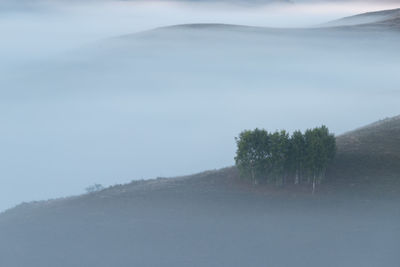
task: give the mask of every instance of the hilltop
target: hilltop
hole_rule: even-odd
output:
[[[321,26],[330,27],[343,27],[350,26],[362,28],[375,28],[373,27],[383,28],[396,29],[396,30],[400,29],[400,9],[392,9],[390,10],[386,10],[370,12],[365,13],[347,17],[336,20],[324,24]]]
[[[394,117],[381,120],[337,136],[337,154],[335,160],[328,170],[326,184],[323,188],[338,184],[342,186],[351,185],[358,183],[370,185],[374,187],[382,183],[389,183],[393,191],[400,182],[400,115]],[[23,210],[30,208],[52,206],[68,202],[80,202],[89,199],[109,199],[130,197],[134,195],[166,193],[175,195],[206,194],[221,193],[248,194],[257,193],[287,197],[293,196],[293,186],[288,186],[287,190],[262,185],[255,187],[249,182],[240,178],[237,168],[233,166],[217,170],[210,170],[196,174],[178,177],[149,179],[150,180],[137,180],[125,185],[116,185],[94,193],[63,199],[25,203],[16,208]],[[306,188],[300,186],[295,194],[307,195],[311,192]],[[15,213],[12,209],[5,213]],[[325,194],[324,189],[318,194]],[[400,194],[400,190],[395,192]]]
[[[391,186],[400,184],[400,115],[394,117],[381,120],[337,136],[337,154],[335,160],[328,171],[326,184],[331,185],[336,183],[343,184],[365,183],[375,186],[383,182],[390,182]],[[160,191],[178,194],[223,192],[248,193],[258,192],[274,195],[293,192],[293,186],[286,190],[275,190],[269,186],[254,187],[251,183],[240,178],[237,168],[233,166],[217,170],[210,170],[196,174],[178,177],[164,178],[160,177],[155,179],[133,181],[129,184],[113,186],[91,194],[68,198],[20,205],[17,209],[24,209],[30,206],[35,207],[51,205],[56,205],[65,201],[80,201],[84,199],[90,199],[94,197],[102,199],[111,199],[115,197],[122,197],[150,192],[154,193]],[[299,188],[299,193],[309,194],[306,188]],[[7,213],[14,212],[10,209]]]
[[[182,33],[192,31],[198,31],[202,32],[209,31],[214,31],[232,33],[265,34],[269,35],[280,34],[285,34],[299,36],[304,35],[304,36],[328,33],[336,32],[340,31],[345,32],[351,30],[351,29],[360,31],[367,30],[375,30],[384,29],[397,31],[400,27],[400,7],[399,9],[385,10],[364,13],[351,16],[332,21],[313,27],[291,28],[279,28],[255,26],[217,23],[201,23],[174,25],[162,27],[140,33],[139,36],[147,36],[168,32],[170,35],[173,31]],[[123,36],[124,38],[137,36],[137,34]]]

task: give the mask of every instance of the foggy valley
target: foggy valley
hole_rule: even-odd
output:
[[[2,0],[0,4],[0,33],[5,41],[0,44],[0,178],[0,266],[7,266],[363,266],[395,266],[399,265],[400,128],[399,110],[400,88],[400,7],[398,1],[210,1],[195,3],[191,1],[105,1],[72,2],[23,1],[17,4]],[[311,193],[309,184],[280,186],[251,184],[235,167],[235,138],[245,129],[302,131],[325,124],[336,136],[337,153],[315,195]],[[84,194],[86,186],[102,184],[101,190]]]

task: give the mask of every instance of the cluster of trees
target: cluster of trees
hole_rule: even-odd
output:
[[[295,131],[291,136],[284,130],[271,133],[263,129],[247,130],[243,131],[236,139],[237,147],[235,162],[242,176],[250,179],[256,184],[260,182],[273,183],[277,185],[284,185],[290,183],[298,184],[303,183],[313,184],[313,193],[316,185],[325,177],[326,168],[333,159],[336,152],[336,143],[335,136],[331,134],[326,126],[322,126],[312,129],[306,130],[304,134],[300,131]]]

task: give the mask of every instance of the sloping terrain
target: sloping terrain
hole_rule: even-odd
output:
[[[328,27],[347,27],[351,26],[359,28],[373,29],[376,28],[383,29],[400,30],[400,9],[393,9],[391,10],[385,10],[365,13],[353,16],[347,17],[327,23],[321,26]]]
[[[400,9],[392,9],[390,10],[386,10],[370,12],[365,13],[352,16],[343,18],[333,21],[324,24],[324,26],[335,26],[356,25],[365,24],[376,23],[389,20],[395,19],[400,17]]]
[[[342,135],[337,138],[338,152],[336,159],[330,170],[330,179],[333,181],[343,181],[341,182],[351,181],[363,184],[372,184],[376,186],[382,185],[394,189],[400,185],[400,116],[386,119],[369,125],[348,133]]]
[[[256,125],[302,125],[319,122],[318,116],[329,125],[345,125],[353,121],[348,112],[355,112],[364,118],[398,109],[398,35],[359,27],[334,27],[327,29],[270,29],[225,25],[208,24],[170,27],[111,40],[117,44],[91,50],[93,57],[85,50],[79,60],[50,64],[38,70],[28,79],[19,79],[22,83],[2,93],[2,114],[13,114],[4,119],[5,137],[1,148],[13,152],[2,160],[11,167],[2,175],[16,181],[15,170],[22,154],[33,165],[24,175],[34,175],[37,165],[43,171],[49,168],[47,160],[37,156],[38,151],[52,158],[53,168],[72,179],[81,179],[90,172],[92,176],[115,175],[123,176],[135,168],[156,168],[155,163],[183,165],[204,161],[215,162],[228,153],[224,148],[233,146],[229,139],[237,130]],[[338,137],[338,156],[328,173],[326,190],[321,190],[313,197],[307,189],[291,190],[254,187],[239,179],[234,167],[185,177],[139,181],[76,197],[23,204],[0,214],[0,266],[14,267],[47,267],[171,266],[262,266],[393,267],[399,264],[400,214],[397,190],[389,197],[362,194],[355,196],[353,183],[365,185],[384,193],[395,188],[399,173],[399,118],[395,117],[357,130]],[[87,170],[77,174],[69,170],[79,170],[82,163]],[[51,170],[47,180],[58,183]],[[168,137],[162,127],[175,129]],[[334,193],[345,188],[353,188],[343,194]],[[33,123],[37,132],[24,127]],[[365,105],[355,106],[353,102],[363,100]],[[238,125],[237,118],[241,118],[247,125]],[[113,102],[115,94],[124,101]],[[37,148],[29,148],[24,144],[36,144]],[[47,80],[36,81],[42,74]],[[207,143],[198,142],[206,135]],[[13,98],[28,102],[11,102]],[[331,186],[340,180],[340,187]],[[104,143],[110,144],[100,151]]]
[[[65,267],[70,266],[232,266],[330,266],[357,267],[396,266],[400,261],[398,250],[400,235],[400,210],[397,199],[357,198],[349,196],[324,196],[321,192],[315,196],[304,194],[282,194],[264,189],[260,190],[239,180],[235,168],[227,168],[217,171],[211,171],[185,177],[132,182],[126,185],[119,185],[94,193],[63,199],[23,204],[0,215],[0,265],[9,267],[20,266],[40,267],[55,266]],[[399,117],[368,126],[338,137],[339,158],[349,153],[353,155],[360,154],[386,155],[394,161],[398,161],[399,135]],[[364,164],[363,168],[368,171],[371,166]]]
[[[124,181],[132,178],[170,176],[176,173],[189,173],[231,165],[234,152],[234,136],[244,129],[263,127],[272,130],[291,127],[290,131],[327,123],[333,132],[342,132],[367,121],[398,112],[400,55],[398,47],[400,36],[397,32],[376,30],[370,31],[345,28],[301,29],[274,29],[214,24],[196,24],[164,28],[102,41],[57,57],[30,64],[17,69],[5,65],[0,80],[0,111],[3,130],[0,141],[2,166],[0,175],[10,187],[0,189],[0,210],[24,199],[36,199],[35,190],[19,181],[32,181],[39,188],[48,188],[40,195],[46,198],[72,194],[95,182],[106,184],[115,176]]]
[[[171,33],[171,30],[181,31],[180,34],[185,33],[184,31],[198,30],[217,31],[223,34],[230,33],[267,34],[274,36],[274,34],[284,34],[293,35],[297,37],[304,35],[304,37],[318,37],[318,34],[330,33],[331,35],[332,30],[337,31],[348,31],[350,27],[358,30],[367,29],[371,30],[379,26],[382,31],[382,29],[393,30],[398,30],[400,26],[400,8],[397,9],[384,10],[365,13],[343,18],[322,24],[316,27],[308,28],[282,28],[260,27],[241,25],[207,23],[193,24],[186,24],[163,27],[143,33],[142,36],[151,36],[164,31]],[[132,37],[136,37],[136,35],[129,35]]]

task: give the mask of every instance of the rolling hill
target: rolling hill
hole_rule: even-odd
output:
[[[258,189],[238,179],[236,168],[232,167],[184,177],[166,179],[162,178],[114,186],[98,192],[62,199],[23,204],[0,215],[0,265],[9,267],[18,266],[44,267],[49,266],[242,266],[322,266],[395,266],[400,260],[397,251],[400,234],[398,223],[400,219],[400,211],[397,200],[371,197],[355,198],[351,195],[329,196],[320,191],[316,196],[292,191],[288,194],[283,191],[264,188]],[[356,178],[366,174],[372,178],[370,185],[379,184],[381,176],[399,177],[400,153],[400,117],[393,117],[338,136],[338,156],[333,168],[342,168],[333,173],[349,175],[355,169],[363,168]]]
[[[114,39],[100,48],[81,52],[86,57],[77,57],[35,69],[30,79],[19,79],[22,84],[5,92],[2,102],[17,110],[16,115],[5,118],[4,129],[14,129],[16,123],[22,127],[37,121],[42,122],[32,127],[8,132],[2,144],[14,153],[3,158],[5,162],[10,162],[7,173],[12,181],[21,155],[34,166],[47,170],[50,164],[35,153],[45,151],[53,159],[63,151],[69,152],[51,167],[68,176],[83,163],[87,169],[107,165],[113,174],[123,167],[130,171],[134,160],[140,168],[152,167],[154,162],[182,165],[191,161],[199,161],[195,154],[184,156],[187,161],[178,160],[170,152],[175,151],[181,158],[184,151],[202,151],[212,163],[224,154],[222,142],[231,145],[232,140],[225,141],[237,126],[237,117],[251,124],[259,123],[271,125],[275,121],[295,126],[317,121],[319,117],[343,125],[355,119],[348,116],[350,111],[364,118],[398,109],[397,96],[398,34],[381,30],[383,26],[390,30],[397,30],[398,18],[394,11],[389,11],[372,22],[331,27],[306,29],[277,29],[218,24],[196,24],[167,27]],[[183,177],[154,179],[113,186],[94,193],[59,199],[25,203],[0,214],[0,266],[15,267],[30,267],[189,266],[366,267],[393,267],[399,264],[400,216],[399,198],[400,194],[400,117],[394,117],[365,126],[337,137],[338,154],[327,174],[327,180],[313,197],[307,187],[276,188],[268,186],[255,187],[240,179],[234,166]],[[225,131],[219,138],[191,146],[216,127]],[[30,112],[19,112],[28,109],[8,99],[29,99]],[[159,125],[176,130],[166,137]],[[246,91],[245,95],[232,95],[232,88]],[[100,152],[102,145],[111,140],[122,141],[113,143]],[[103,161],[87,162],[103,153]],[[355,108],[354,102],[361,99],[366,103]],[[108,175],[102,168],[93,176]],[[65,104],[65,99],[78,99],[78,101]],[[108,101],[117,94],[119,102]],[[45,72],[46,80],[36,82]],[[75,153],[84,147],[87,154]],[[49,172],[49,180],[54,181],[54,173]],[[25,144],[36,144],[30,151]],[[74,179],[82,179],[83,170]],[[183,140],[182,134],[193,138]],[[26,175],[34,175],[29,168]],[[24,91],[26,84],[33,87]]]
[[[392,188],[400,184],[400,115],[392,118],[388,118],[344,134],[337,138],[338,152],[336,159],[330,170],[330,179],[335,181],[339,180],[357,182],[363,184],[370,183],[375,185],[380,184],[387,185]]]
[[[384,10],[364,13],[342,18],[309,28],[305,27],[297,28],[283,28],[261,27],[241,25],[214,23],[207,23],[187,24],[167,26],[144,32],[140,36],[151,36],[157,33],[176,31],[183,33],[186,31],[195,30],[211,31],[214,30],[221,32],[230,32],[256,34],[281,34],[285,33],[295,35],[305,34],[305,35],[328,32],[341,30],[346,31],[353,28],[359,30],[367,29],[371,30],[377,28],[391,30],[398,30],[400,27],[400,8],[396,9]],[[138,35],[134,34],[135,35],[127,35],[123,37],[135,37]]]
[[[386,10],[370,12],[365,13],[343,18],[335,21],[329,22],[321,26],[332,27],[348,26],[367,27],[382,27],[394,29],[400,29],[400,9],[393,9],[389,10]]]

